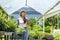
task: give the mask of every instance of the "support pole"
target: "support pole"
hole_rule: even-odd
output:
[[[43,34],[45,31],[45,17],[43,15]]]

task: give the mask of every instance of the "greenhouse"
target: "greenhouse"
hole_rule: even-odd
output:
[[[43,0],[34,0],[36,1],[32,0],[23,0],[25,1],[21,0],[6,0],[8,1],[3,0],[1,1],[0,2],[0,40],[60,40],[60,16],[59,18],[60,14],[60,1],[59,0],[53,1],[55,0],[47,0],[49,1]],[[21,14],[18,13],[21,13],[21,11],[23,11],[22,14],[23,12],[24,14],[26,10],[26,18],[27,16],[26,22],[27,20],[26,25],[22,25],[25,27],[23,28],[24,27],[20,28],[18,27],[19,25],[18,17],[19,18]],[[28,26],[27,27],[28,32],[26,32],[26,27],[24,26]],[[25,22],[25,19],[22,20]],[[21,20],[20,22],[22,22]],[[23,24],[19,23],[22,24],[20,26]]]

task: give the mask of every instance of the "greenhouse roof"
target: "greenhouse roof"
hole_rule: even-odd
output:
[[[55,4],[60,0],[28,0],[27,5],[31,7],[37,11],[43,14]],[[7,13],[10,14],[16,11],[22,7],[24,7],[26,3],[24,2],[27,0],[6,0],[8,1],[4,0],[1,0],[0,3],[0,4]],[[51,11],[53,11],[59,9],[60,9],[60,3],[58,6],[54,8],[55,9]]]

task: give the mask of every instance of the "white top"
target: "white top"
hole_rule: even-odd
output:
[[[18,19],[19,23],[18,27],[26,27],[26,23],[24,23],[24,21],[22,17],[19,17]],[[27,19],[27,18],[26,17],[26,19]]]

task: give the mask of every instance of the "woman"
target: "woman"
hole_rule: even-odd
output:
[[[28,19],[24,16],[26,16],[26,12],[24,11],[22,11],[18,14],[20,14],[20,17],[18,19],[18,27],[20,28],[24,28],[26,30],[25,35],[24,35],[26,40],[28,40],[28,27],[27,29]]]

